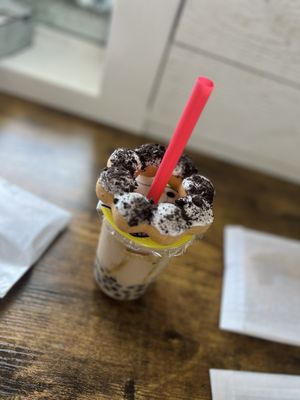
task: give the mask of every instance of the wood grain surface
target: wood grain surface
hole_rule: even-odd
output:
[[[223,266],[222,238],[224,224],[237,224],[293,238],[300,238],[299,225],[299,187],[294,185],[202,156],[192,154],[202,172],[213,180],[217,189],[215,208],[215,222],[204,240],[193,245],[185,256],[176,258],[141,300],[129,303],[119,303],[109,299],[99,291],[93,277],[93,264],[100,225],[95,211],[96,201],[93,185],[113,148],[123,146],[133,147],[150,139],[137,137],[16,99],[0,95],[0,155],[1,175],[16,184],[71,211],[73,216],[69,229],[58,238],[34,267],[0,303],[0,399],[85,399],[98,400],[185,399],[211,399],[208,368],[218,368],[280,373],[300,374],[300,348],[221,331],[218,326]]]

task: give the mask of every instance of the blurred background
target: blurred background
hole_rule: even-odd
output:
[[[299,161],[300,135],[299,125],[300,75],[300,2],[293,0],[192,0],[36,0],[0,0],[0,90],[141,135],[146,134],[155,140],[168,141],[196,77],[204,74],[215,81],[216,88],[190,143],[192,148],[210,155],[293,181],[299,181],[300,166]]]

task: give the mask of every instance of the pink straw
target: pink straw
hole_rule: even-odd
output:
[[[180,119],[170,141],[160,165],[151,186],[150,190],[148,194],[148,198],[156,203],[158,202],[164,189],[171,177],[174,169],[178,162],[197,122],[214,87],[214,82],[205,77],[199,77],[196,81],[191,93],[190,97],[184,109]]]

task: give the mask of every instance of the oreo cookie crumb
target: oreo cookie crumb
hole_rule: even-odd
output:
[[[203,226],[211,224],[213,220],[213,216],[212,205],[215,191],[211,182],[206,178],[197,173],[197,169],[191,159],[186,155],[182,156],[174,170],[173,175],[183,179],[182,185],[188,196],[177,199],[174,204],[170,203],[161,203],[155,206],[152,199],[148,200],[145,196],[135,191],[138,187],[135,177],[138,171],[145,169],[149,166],[159,167],[162,159],[165,153],[165,147],[158,144],[145,144],[134,150],[121,148],[114,151],[109,160],[110,167],[103,170],[100,175],[99,182],[105,190],[115,196],[113,201],[117,212],[125,219],[129,226],[133,227],[144,223],[153,225],[162,235],[178,236],[183,233],[192,226]],[[176,196],[171,190],[166,192],[167,197],[175,200]],[[148,236],[143,233],[134,233],[133,236],[143,237]]]
[[[131,173],[127,170],[121,167],[113,167],[107,168],[107,167],[103,169],[100,175],[99,180],[100,183],[106,191],[113,194],[133,192],[137,188],[137,184]]]
[[[183,178],[183,179],[197,173],[199,171],[198,170],[194,164],[190,157],[184,154],[185,155],[182,155],[178,163],[173,172],[173,175],[179,177]]]
[[[150,237],[145,233],[139,232],[137,233],[131,233],[131,236],[136,237],[143,238]]]
[[[215,192],[214,187],[210,180],[202,175],[197,174],[189,177],[183,180],[182,185],[188,195],[201,195],[208,203],[212,205],[214,197]]]
[[[194,225],[198,225],[203,226],[213,223],[213,211],[211,205],[200,195],[196,195],[192,196],[188,195],[189,196],[182,197],[176,200],[175,204],[182,210],[182,215],[186,222],[190,227]]]
[[[165,152],[165,146],[157,144],[144,144],[139,147],[135,149],[135,151],[139,157],[139,158],[141,162],[143,171],[146,167],[147,167],[151,165],[158,167],[160,164]]]
[[[136,226],[142,223],[149,223],[151,219],[152,215],[152,206],[150,202],[141,194],[137,193],[129,193],[118,197],[118,202],[116,206],[116,210],[118,211],[131,227]]]
[[[188,225],[182,215],[180,208],[173,204],[169,203],[161,203],[155,208],[157,209],[153,212],[153,216],[151,222],[154,227],[162,234],[168,235],[175,236],[182,234],[188,227]]]
[[[111,166],[121,167],[129,171],[133,177],[136,172],[137,171],[141,169],[141,163],[139,158],[136,152],[130,149],[120,148],[114,151],[111,155],[109,159],[109,164],[110,162]]]

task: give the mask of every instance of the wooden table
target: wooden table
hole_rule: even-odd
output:
[[[202,173],[212,179],[217,189],[215,208],[215,222],[204,240],[193,245],[185,256],[174,261],[140,301],[119,304],[101,294],[93,278],[93,265],[100,224],[95,210],[96,202],[94,186],[100,170],[115,147],[133,147],[149,140],[137,137],[16,99],[1,94],[0,162],[1,175],[16,184],[71,211],[73,216],[69,229],[58,238],[35,266],[0,303],[0,399],[128,399],[210,399],[209,368],[218,368],[296,374],[300,374],[300,348],[270,342],[219,330],[218,325],[223,268],[222,236],[224,224],[240,224],[256,229],[294,238],[300,238],[299,225],[299,186],[205,157],[193,155]]]

